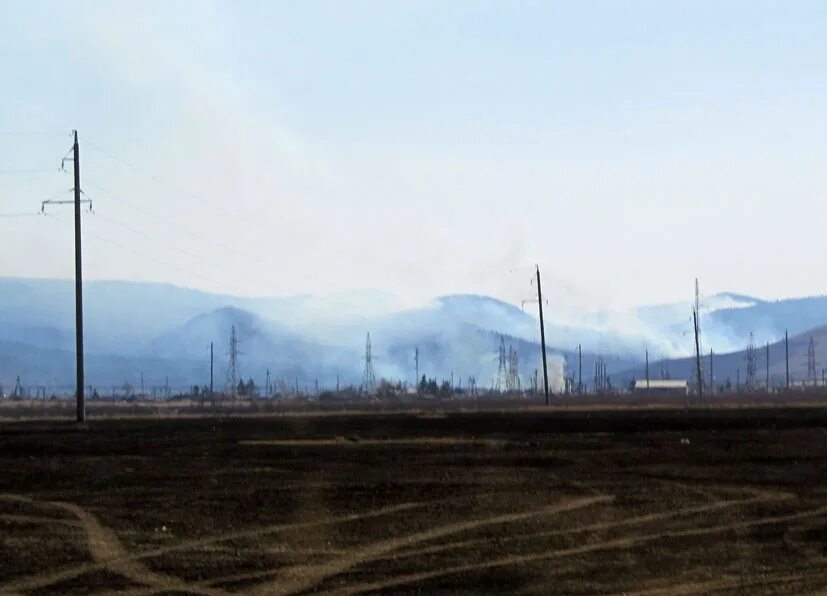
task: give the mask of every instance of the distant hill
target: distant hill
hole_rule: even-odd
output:
[[[420,373],[439,379],[476,377],[479,386],[489,386],[496,374],[499,339],[503,335],[519,354],[523,382],[530,383],[535,369],[541,370],[538,323],[532,308],[526,310],[488,296],[461,294],[440,297],[413,307],[382,291],[358,291],[325,296],[241,297],[197,291],[165,284],[110,281],[92,281],[84,283],[85,337],[89,384],[137,384],[143,370],[146,384],[174,383],[181,386],[207,382],[209,342],[215,346],[215,380],[224,384],[230,329],[235,324],[241,344],[240,374],[263,384],[265,372],[295,384],[359,383],[364,365],[365,336],[371,334],[376,375],[415,382],[414,348],[420,349]],[[614,382],[620,372],[636,370],[647,348],[654,363],[662,357],[690,356],[693,348],[689,302],[558,317],[553,304],[546,309],[546,329],[552,384],[560,381],[567,360],[570,372],[578,372],[576,346],[583,345],[583,381],[593,378],[595,360],[602,355]],[[0,278],[0,384],[9,387],[19,373],[26,384],[72,385],[74,377],[74,286],[72,280]],[[703,345],[720,353],[743,350],[752,331],[758,344],[778,341],[786,328],[792,335],[827,324],[827,297],[816,297],[772,302],[726,292],[705,298],[702,314]],[[677,370],[682,366],[679,359],[670,364]]]

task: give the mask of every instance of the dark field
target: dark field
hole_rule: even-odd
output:
[[[48,422],[0,423],[0,593],[224,594],[229,593],[441,593],[684,594],[717,593],[774,594],[825,593],[827,580],[827,410],[811,407],[782,409],[655,410],[386,414],[91,421],[88,431]]]

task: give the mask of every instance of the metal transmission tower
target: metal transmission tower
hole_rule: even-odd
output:
[[[366,341],[365,362],[361,387],[362,391],[370,395],[376,392],[376,382],[372,359],[372,351],[370,337],[368,332]]]
[[[606,366],[603,356],[601,354],[595,362],[594,389],[595,393],[600,393],[606,391],[608,388],[608,382]]]
[[[230,395],[234,398],[237,396],[237,389],[239,369],[238,357],[240,353],[238,350],[238,339],[236,333],[235,325],[233,324],[231,328],[230,349],[228,353],[229,357],[229,362],[227,376],[227,382],[229,386]]]
[[[663,355],[661,359],[660,370],[660,376],[661,380],[669,380],[670,378],[668,363]]]
[[[85,419],[84,376],[83,341],[82,273],[81,220],[81,203],[88,203],[91,211],[92,204],[90,200],[81,198],[82,191],[80,185],[80,164],[78,135],[76,129],[73,133],[73,145],[71,151],[72,157],[64,157],[61,163],[61,170],[66,161],[73,161],[74,187],[74,199],[69,201],[61,200],[47,200],[41,202],[41,212],[45,213],[46,205],[55,204],[74,204],[75,275],[76,354],[76,415],[78,423],[83,423]]]
[[[754,390],[756,386],[756,376],[757,360],[755,350],[753,334],[751,333],[746,355],[746,369],[745,390]]]
[[[494,386],[495,391],[500,392],[508,390],[508,356],[506,350],[503,336],[502,335],[498,352],[498,371]]]
[[[520,392],[519,364],[519,359],[517,351],[513,349],[509,344],[508,357],[507,391],[512,392]]]
[[[25,398],[25,392],[23,388],[21,382],[19,374],[16,378],[15,387],[11,395],[11,399],[17,399],[17,400]]]
[[[816,385],[817,383],[816,363],[815,354],[815,347],[813,338],[811,336],[808,348],[808,367],[807,380],[809,384]]]

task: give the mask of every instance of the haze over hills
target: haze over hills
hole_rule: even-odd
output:
[[[142,371],[147,388],[168,383],[176,388],[209,382],[209,343],[215,344],[215,386],[224,385],[230,329],[235,326],[240,342],[240,375],[263,384],[266,371],[290,384],[311,385],[359,384],[367,332],[371,334],[377,376],[414,382],[414,347],[420,348],[420,375],[466,382],[473,375],[479,387],[488,387],[497,373],[497,353],[501,335],[518,352],[523,385],[529,385],[540,364],[538,323],[532,312],[490,297],[471,295],[442,296],[422,305],[409,306],[387,293],[366,291],[330,296],[238,297],[151,283],[92,281],[84,283],[85,329],[88,383],[106,388],[128,382],[138,387]],[[545,311],[551,387],[560,386],[566,358],[572,371],[577,371],[576,345],[583,344],[583,380],[591,379],[595,357],[603,355],[611,375],[634,374],[647,346],[652,358],[689,356],[692,346],[687,303],[646,306],[626,311],[585,313],[563,319],[550,304]],[[72,387],[74,376],[74,289],[72,280],[0,278],[0,382],[8,391],[18,374],[27,386]],[[704,347],[721,353],[746,346],[752,331],[758,344],[780,339],[786,327],[792,336],[827,323],[827,298],[819,297],[770,302],[736,294],[719,294],[704,299],[703,323]],[[681,374],[681,359],[670,365],[673,375]],[[730,374],[722,356],[720,374]]]

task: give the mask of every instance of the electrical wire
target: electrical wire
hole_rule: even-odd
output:
[[[52,169],[0,169],[0,175],[30,174],[60,173],[62,171],[58,168],[54,168]]]
[[[160,216],[132,203],[94,183],[87,180],[86,185],[95,188],[109,197],[118,200],[149,217],[164,222],[176,232],[184,232],[212,246],[217,246],[236,255],[245,267],[251,262],[257,262],[261,259],[261,255],[241,252],[233,247],[222,243],[213,238],[202,236],[182,227],[181,224]],[[171,249],[202,261],[215,269],[223,271],[227,269],[205,261],[201,258],[180,249]],[[112,220],[114,224],[130,229],[135,233],[149,239],[154,240],[147,234],[120,222]],[[319,284],[322,280],[302,272],[301,277],[314,284]],[[330,303],[352,309],[353,304],[331,301]],[[283,282],[275,278],[271,277],[280,287],[284,288]],[[356,315],[361,318],[368,318],[361,315]],[[100,204],[100,200],[96,200],[96,204]],[[270,276],[269,272],[264,274]]]
[[[180,268],[168,262],[158,259],[117,242],[87,229],[84,233],[100,241],[118,248],[139,257],[172,269],[184,274],[196,277],[229,290],[229,286],[219,281],[197,273],[191,270]],[[50,213],[44,213],[45,216],[58,222],[64,225],[74,225],[70,222],[68,222]]]
[[[152,212],[123,198],[123,196],[115,194],[95,183],[87,180],[85,185],[96,189],[108,197],[116,200],[128,206],[134,210],[163,223],[176,232],[183,232],[201,241],[213,246],[217,246],[242,258],[247,259],[258,259],[260,256],[241,252],[236,248],[230,245],[223,243],[219,240],[198,234],[184,227],[178,222],[173,221],[167,218]]]
[[[96,211],[95,216],[116,225],[128,230],[135,234],[140,236],[152,242],[160,242],[159,240],[129,225]],[[184,250],[168,245],[168,248],[173,251],[179,253],[199,262],[220,272],[225,269],[205,260],[199,256]]]
[[[220,204],[214,203],[178,187],[158,176],[115,155],[89,140],[85,140],[84,144],[89,146],[105,156],[129,168],[161,186],[167,185],[174,192],[185,196],[224,213],[244,220],[248,223],[255,225],[259,223],[252,219],[241,214],[228,209]]]

